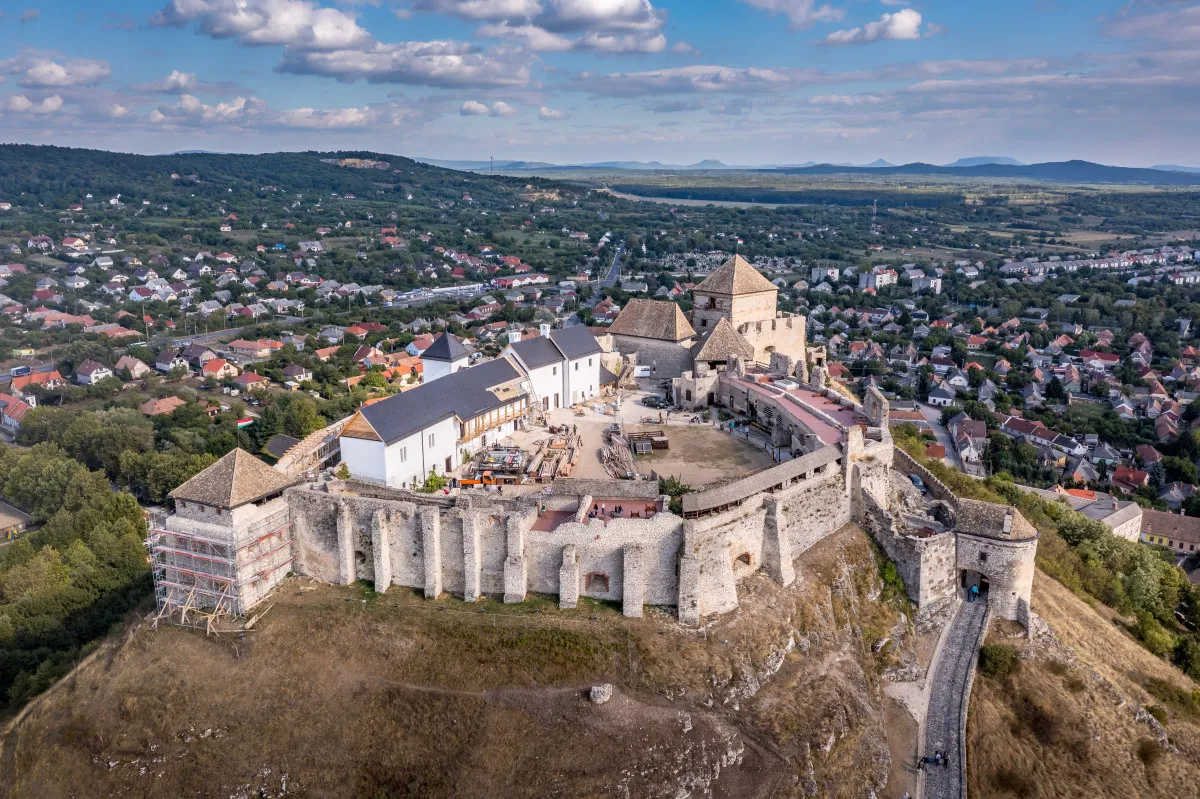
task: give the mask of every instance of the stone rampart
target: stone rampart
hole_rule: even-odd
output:
[[[916,473],[925,484],[930,495],[939,500],[953,503],[957,501],[956,495],[938,478],[926,467],[919,463],[900,447],[895,447],[895,467],[905,475]]]

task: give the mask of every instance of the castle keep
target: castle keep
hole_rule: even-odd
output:
[[[871,388],[861,403],[828,384],[820,355],[805,349],[804,318],[775,313],[776,289],[741,258],[734,257],[694,289],[697,305],[690,323],[673,303],[631,301],[613,327],[613,343],[633,361],[680,365],[672,383],[677,404],[694,409],[716,404],[748,416],[781,456],[779,464],[683,497],[675,511],[655,480],[556,478],[533,492],[504,495],[478,489],[432,494],[406,488],[413,481],[389,443],[411,441],[403,457],[418,458],[423,447],[449,466],[466,436],[485,435],[472,422],[480,413],[492,430],[528,422],[525,412],[548,406],[529,374],[533,368],[546,369],[546,386],[560,386],[560,366],[574,378],[598,366],[598,348],[578,333],[518,349],[517,357],[460,369],[430,385],[372,406],[349,422],[329,427],[328,441],[339,440],[351,478],[335,479],[314,469],[289,476],[286,464],[310,462],[285,455],[278,471],[237,450],[172,492],[177,511],[151,538],[156,586],[164,612],[193,608],[247,615],[288,571],[336,584],[368,581],[380,593],[395,585],[419,589],[430,599],[447,592],[470,602],[485,594],[520,603],[531,593],[557,595],[561,607],[574,607],[581,597],[619,602],[627,616],[641,616],[645,604],[675,607],[681,622],[692,625],[738,607],[738,582],[759,570],[784,586],[797,579],[793,563],[804,551],[849,522],[863,525],[897,566],[912,600],[924,611],[938,609],[977,586],[998,616],[1027,623],[1038,532],[1014,508],[959,498],[891,442],[886,398]],[[454,399],[429,408],[412,398],[436,385],[455,388]],[[621,518],[594,517],[600,505],[625,509]],[[908,475],[920,474],[929,494],[916,490]],[[562,398],[573,403],[577,393],[563,382]],[[388,409],[408,409],[401,419]]]

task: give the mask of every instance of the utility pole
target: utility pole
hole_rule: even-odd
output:
[[[489,174],[494,176],[494,156],[489,156]]]

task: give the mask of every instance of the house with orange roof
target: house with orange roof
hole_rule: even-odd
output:
[[[10,385],[14,391],[25,391],[34,386],[41,386],[45,388],[54,388],[62,386],[67,383],[57,369],[49,372],[39,372],[12,378]]]
[[[211,377],[218,380],[235,377],[239,374],[239,370],[233,365],[224,359],[218,358],[213,358],[204,362],[200,369],[202,377]]]
[[[175,396],[168,396],[168,397],[157,399],[151,399],[139,406],[139,410],[144,414],[151,417],[161,415],[168,414],[181,407],[187,404],[185,400]]]

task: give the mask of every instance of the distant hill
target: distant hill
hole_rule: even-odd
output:
[[[892,167],[849,167],[827,164],[808,167],[769,170],[790,174],[828,175],[833,174],[914,175],[940,176],[959,178],[1000,178],[1081,183],[1169,185],[1200,185],[1200,174],[1162,171],[1155,169],[1108,166],[1080,160],[1052,162],[1027,165],[987,164],[965,167],[950,167],[921,163],[915,163]]]
[[[952,163],[944,165],[952,168],[969,167],[993,164],[1015,166],[1026,166],[1023,162],[1013,158],[1004,156],[979,156],[977,157],[971,157],[961,158]]]
[[[1200,174],[1200,167],[1196,167],[1176,165],[1156,165],[1149,168],[1155,170],[1195,174]]]

